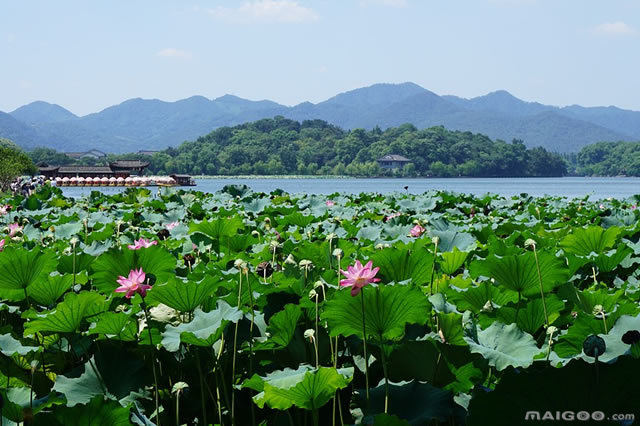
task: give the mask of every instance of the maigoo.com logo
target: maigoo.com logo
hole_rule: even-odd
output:
[[[577,412],[571,411],[548,411],[544,412],[536,411],[527,411],[525,414],[525,420],[532,421],[547,421],[552,420],[561,421],[602,421],[606,420],[621,421],[627,421],[627,424],[632,424],[635,419],[635,414],[614,414],[608,417],[603,411],[592,411],[594,412],[582,411]]]

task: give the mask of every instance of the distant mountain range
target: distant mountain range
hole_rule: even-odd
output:
[[[296,120],[321,119],[346,129],[379,127],[384,128],[410,123],[419,128],[441,125],[449,129],[481,133],[495,139],[510,141],[515,138],[523,140],[528,147],[541,146],[553,152],[576,152],[586,145],[597,141],[640,141],[640,112],[620,109],[616,107],[558,107],[523,101],[504,91],[497,91],[470,100],[454,96],[440,96],[413,83],[379,84],[342,93],[317,104],[305,102],[290,108],[271,101],[252,101],[229,95],[212,100],[199,96],[173,102],[135,98],[105,109],[100,112],[79,117],[60,106],[39,101],[21,107],[9,113],[0,112],[0,137],[9,138],[27,150],[40,146],[49,147],[62,151],[82,151],[96,148],[106,152],[121,153],[142,150],[160,150],[206,134],[219,127],[230,126],[280,115]]]

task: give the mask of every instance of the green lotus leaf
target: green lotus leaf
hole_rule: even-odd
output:
[[[528,333],[533,334],[539,330],[545,323],[543,300],[540,298],[530,300],[523,304],[518,313],[518,318],[517,325],[524,331]],[[564,302],[554,295],[546,295],[545,300],[546,308],[548,316],[549,324],[552,324],[559,316],[560,311],[564,308]],[[511,306],[508,307],[504,306],[497,310],[497,319],[504,323],[509,324],[515,322],[515,318],[516,308]]]
[[[83,271],[88,271],[90,266],[96,259],[95,257],[85,253],[77,251],[76,255],[75,260],[73,255],[65,256],[60,256],[58,260],[58,266],[57,270],[62,274],[68,273],[73,275],[74,269],[76,273]]]
[[[93,284],[97,289],[106,294],[112,294],[119,285],[117,282],[119,276],[127,277],[130,271],[134,269],[142,268],[145,273],[154,275],[156,278],[155,284],[161,284],[167,281],[170,277],[175,276],[176,258],[162,247],[152,246],[152,247],[136,250],[132,250],[125,248],[123,250],[113,249],[106,253],[99,256],[91,266],[93,273],[91,276]]]
[[[600,272],[610,272],[616,269],[633,251],[631,248],[621,245],[616,248],[618,249],[612,251],[599,254],[595,259],[594,262]]]
[[[586,257],[593,254],[597,255],[603,253],[614,246],[622,229],[615,227],[611,227],[606,230],[598,226],[592,226],[587,228],[578,228],[573,230],[573,232],[562,239],[559,244],[563,248],[565,252]]]
[[[68,222],[70,223],[61,224],[56,226],[54,234],[56,239],[66,240],[77,234],[82,232],[85,228],[81,222]]]
[[[476,239],[472,234],[451,230],[432,230],[428,233],[433,237],[439,237],[438,248],[438,252],[452,252],[456,248],[461,251],[469,251],[476,245]]]
[[[260,345],[261,348],[273,348],[275,347],[284,348],[288,346],[295,333],[296,326],[302,314],[302,312],[299,305],[291,304],[287,304],[283,310],[275,314],[270,318],[267,330],[271,336],[263,345]]]
[[[477,341],[469,337],[465,337],[472,353],[479,353],[488,361],[490,365],[495,367],[499,372],[509,367],[528,367],[533,363],[534,357],[541,352],[532,336],[520,330],[516,324],[505,325],[499,322],[495,322],[490,326],[483,330],[477,330]]]
[[[101,379],[97,370],[93,357],[90,361],[84,364],[83,372],[79,377],[69,378],[62,375],[57,375],[53,390],[65,395],[68,407],[72,407],[78,404],[86,404],[94,398],[99,395],[106,398],[114,398],[109,393],[105,394]]]
[[[79,293],[68,293],[62,302],[58,303],[54,309],[26,323],[24,333],[25,336],[33,335],[37,332],[49,332],[70,333],[78,330],[82,322],[86,317],[100,313],[106,309],[104,297],[97,293],[93,292],[83,292]]]
[[[0,417],[2,425],[9,424],[7,425],[19,424],[25,422],[25,415],[28,411],[32,414],[38,414],[43,410],[52,406],[64,403],[64,399],[58,398],[54,392],[41,398],[37,399],[32,394],[30,388],[26,387],[14,387],[0,389],[0,399],[3,403],[2,412]],[[38,423],[42,417],[41,413],[37,418]],[[5,418],[10,421],[4,421]]]
[[[153,302],[162,303],[181,312],[190,312],[202,304],[205,300],[211,296],[218,284],[214,279],[206,278],[200,282],[188,281],[183,281],[177,278],[172,277],[167,284],[154,285],[148,294],[148,301]]]
[[[393,415],[383,413],[375,416],[373,426],[409,426],[410,424],[409,422],[398,417]]]
[[[15,355],[19,355],[23,356],[29,353],[39,351],[41,348],[38,346],[25,346],[18,340],[13,338],[10,333],[5,333],[7,334],[0,335],[0,352],[5,355],[11,357]]]
[[[194,223],[190,224],[189,231],[192,233],[201,233],[207,236],[213,240],[218,240],[224,237],[231,237],[237,233],[237,231],[243,227],[243,223],[240,217],[235,216],[227,218],[221,217],[210,221],[208,220],[204,220],[199,223]]]
[[[130,314],[110,312],[105,312],[96,318],[95,327],[89,329],[87,335],[101,334],[106,336],[111,339],[126,341],[137,341],[138,327],[137,323]]]
[[[85,405],[78,405],[58,408],[54,411],[43,416],[39,415],[37,419],[43,423],[52,426],[124,426],[131,425],[130,416],[130,408],[124,407],[116,401],[106,400],[101,396],[95,396]]]
[[[462,325],[462,315],[454,312],[446,313],[441,312],[437,314],[438,320],[438,325],[439,329],[442,333],[442,337],[444,337],[444,344],[464,346],[467,344],[463,337],[464,333]]]
[[[361,226],[355,236],[359,240],[364,240],[377,241],[380,237],[382,230],[382,226],[378,224],[373,224],[371,225],[367,225]]]
[[[496,283],[509,289],[527,296],[540,294],[539,280],[534,252],[529,252],[519,255],[510,255],[500,258],[493,256],[486,259],[483,266],[490,277],[495,279]],[[562,260],[550,254],[542,252],[538,252],[539,265],[544,291],[549,292],[558,285],[566,282],[568,278],[568,271]]]
[[[507,289],[503,289],[493,284],[489,281],[483,281],[475,287],[471,287],[463,291],[449,293],[449,298],[455,302],[459,309],[464,310],[471,310],[477,313],[481,311],[489,301],[497,305],[503,305],[517,300],[517,295]]]
[[[264,390],[252,399],[261,409],[266,405],[273,409],[286,410],[293,406],[308,410],[316,410],[325,405],[334,395],[336,390],[345,388],[349,385],[354,369],[347,369],[337,370],[333,368],[321,367],[316,370],[302,371],[296,374],[289,374],[284,378],[277,378],[272,375],[270,379],[264,381]]]
[[[457,247],[454,247],[452,251],[444,252],[440,254],[441,259],[439,258],[438,262],[440,266],[443,273],[447,275],[452,275],[459,270],[464,263],[469,253],[463,251],[459,251]]]
[[[362,288],[365,296],[365,317],[367,334],[379,338],[381,334],[384,339],[395,339],[401,337],[404,333],[406,324],[423,324],[427,321],[430,310],[428,301],[421,291],[416,288],[401,285],[383,286],[376,288],[369,286]],[[362,338],[362,316],[360,295],[352,297],[348,289],[336,292],[332,299],[327,301],[325,309],[322,315],[322,319],[327,320],[330,327],[330,332],[332,336],[342,335],[347,336],[355,335]]]
[[[12,301],[20,301],[25,299],[26,295],[26,291],[28,287],[40,281],[47,281],[47,276],[56,269],[56,264],[55,254],[50,251],[41,251],[38,247],[30,251],[22,249],[17,249],[9,247],[0,253],[0,298]]]
[[[411,279],[414,284],[422,285],[430,282],[433,265],[433,255],[425,250],[419,250],[413,251],[406,247],[402,248],[397,248],[394,247],[378,251],[370,258],[373,262],[374,267],[381,267],[378,276],[385,282],[400,282]]]
[[[388,363],[389,379],[392,381],[397,382],[414,379],[431,383],[441,387],[455,380],[445,361],[437,362],[441,355],[434,341],[428,340],[420,341],[407,341],[391,353]]]
[[[230,322],[234,323],[240,320],[243,316],[242,311],[235,307],[232,307],[224,301],[219,300],[216,309],[206,313],[197,307],[194,311],[193,321],[176,326],[168,325],[162,335],[162,344],[165,349],[171,352],[177,351],[181,343],[193,344],[199,346],[212,346],[219,338],[225,326]]]
[[[57,302],[59,298],[71,288],[73,284],[73,276],[69,274],[65,275],[51,275],[47,277],[47,280],[41,280],[28,287],[27,292],[30,298],[45,306],[50,306]]]

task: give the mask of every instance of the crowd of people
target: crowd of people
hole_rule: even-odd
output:
[[[38,176],[30,177],[18,177],[10,184],[10,188],[13,194],[20,194],[26,197],[30,196],[37,188],[45,184],[46,180],[44,176]]]

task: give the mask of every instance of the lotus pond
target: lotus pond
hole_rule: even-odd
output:
[[[80,199],[66,198],[59,189],[45,187],[29,198],[0,199],[0,383],[2,424],[85,425],[155,424],[296,425],[374,424],[379,425],[523,425],[537,411],[541,420],[556,419],[567,411],[602,424],[632,424],[640,399],[640,213],[635,199],[592,202],[581,199],[454,195],[446,192],[340,195],[292,195],[278,191],[265,194],[230,185],[217,193],[133,189],[112,196],[96,192]]]

